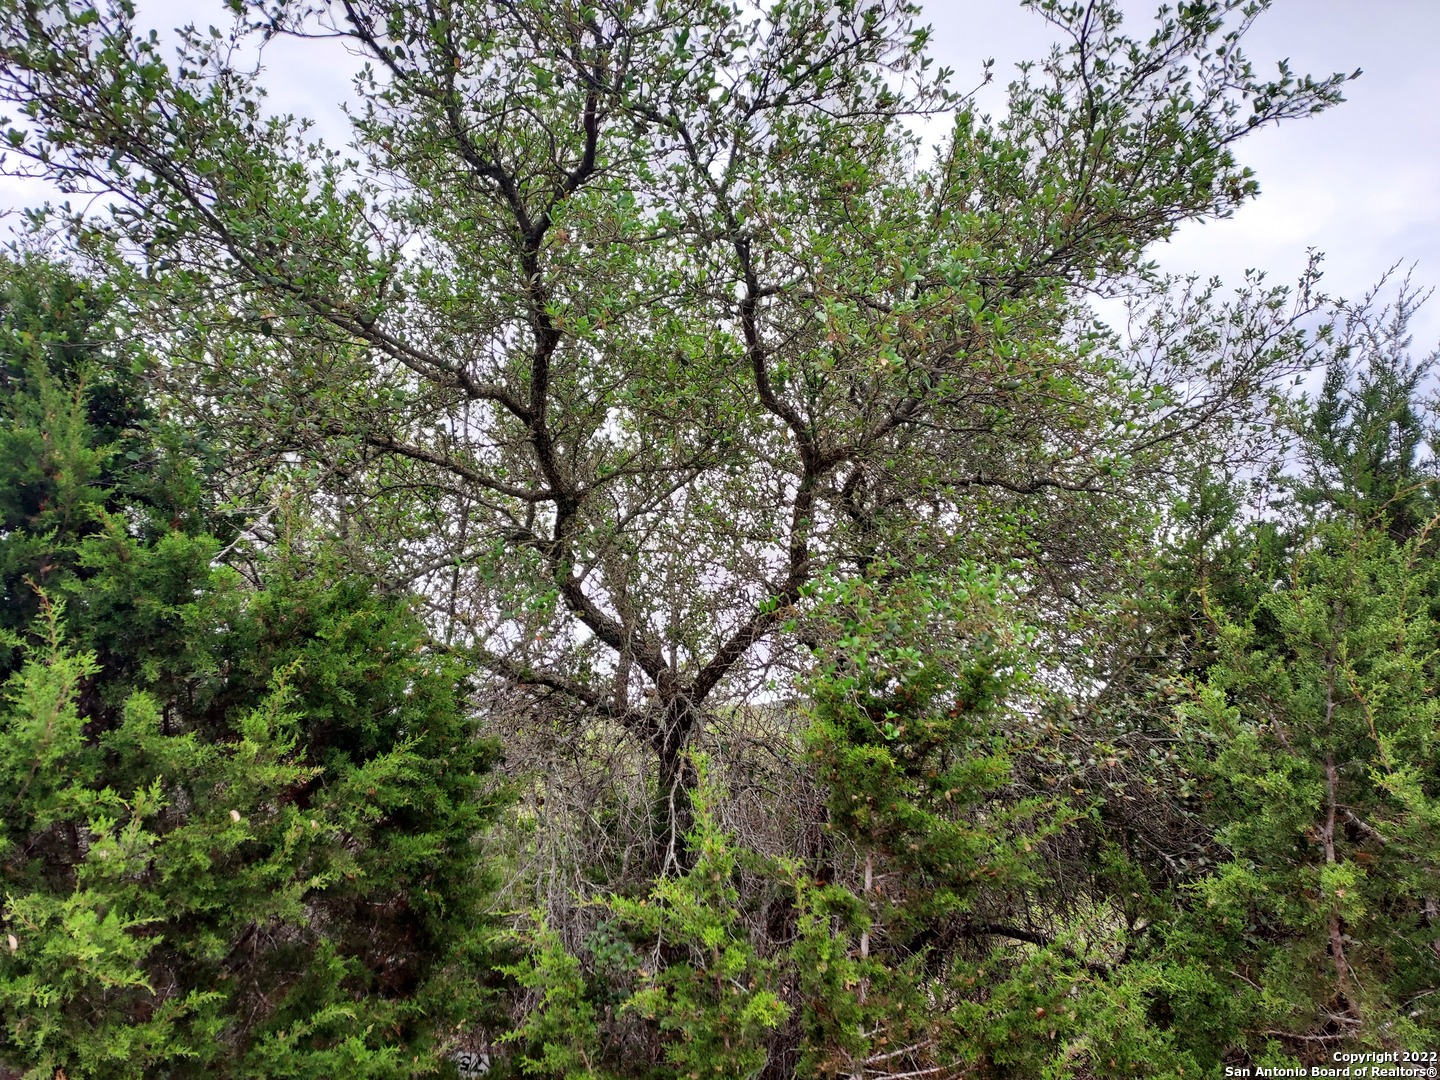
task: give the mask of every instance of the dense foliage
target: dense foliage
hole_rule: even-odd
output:
[[[33,263],[16,269],[4,297],[6,331],[34,347],[14,350],[3,424],[5,491],[13,498],[0,539],[0,559],[10,569],[8,616],[37,614],[5,635],[12,657],[0,725],[0,880],[8,948],[0,951],[0,1056],[38,1076],[405,1076],[432,1073],[437,1045],[482,1008],[489,889],[476,845],[497,807],[487,779],[495,755],[457,706],[458,671],[422,652],[423,630],[405,600],[387,598],[333,564],[277,549],[258,561],[252,581],[219,563],[220,542],[198,530],[202,508],[188,506],[196,531],[179,529],[175,502],[193,493],[195,462],[176,462],[141,409],[116,410],[120,387],[140,387],[103,341],[103,296]],[[191,480],[155,494],[166,474]]]
[[[1432,363],[1410,359],[1408,284],[1391,310],[1323,298],[1314,263],[1296,288],[1160,280],[1145,253],[1186,221],[1228,215],[1258,190],[1237,156],[1247,133],[1335,105],[1345,77],[1258,76],[1241,45],[1265,3],[1187,1],[1135,34],[1111,2],[1028,1],[1062,41],[988,117],[932,63],[918,12],[902,0],[410,2],[239,0],[166,45],[130,1],[0,0],[0,96],[11,103],[5,165],[89,198],[32,212],[0,280],[0,933],[0,1066],[33,1077],[454,1075],[622,1078],[1180,1077],[1440,1045],[1436,520]],[[267,104],[267,50],[341,42],[358,65],[343,152]],[[1095,293],[1128,300],[1123,335],[1086,305]],[[914,130],[936,117],[949,125],[931,153]],[[1290,388],[1325,365],[1313,402]]]
[[[1252,532],[1249,573],[1206,601],[1212,658],[1197,681],[1189,718],[1215,746],[1197,767],[1213,803],[1207,818],[1219,856],[1212,872],[1195,885],[1205,904],[1194,929],[1212,945],[1202,951],[1214,970],[1229,971],[1257,1029],[1330,1043],[1353,1042],[1379,1049],[1428,1044],[1439,1020],[1430,991],[1440,957],[1437,928],[1435,733],[1440,584],[1435,577],[1434,530],[1440,523],[1430,410],[1423,397],[1431,362],[1411,363],[1404,329],[1413,297],[1405,293],[1389,322],[1372,318],[1352,328],[1357,355],[1334,358],[1315,406],[1303,416],[1297,477],[1283,483],[1294,495],[1295,512]]]

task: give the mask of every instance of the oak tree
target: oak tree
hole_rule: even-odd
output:
[[[173,58],[130,1],[6,0],[0,43],[0,93],[13,103],[8,166],[102,198],[59,213],[82,248],[133,271],[131,288],[198,419],[224,416],[237,449],[232,493],[260,474],[309,485],[360,566],[431,601],[440,634],[493,676],[492,704],[531,745],[558,792],[588,785],[578,746],[633,746],[647,758],[636,779],[651,799],[648,865],[685,864],[690,747],[794,660],[793,614],[820,569],[858,576],[876,560],[1025,559],[1029,601],[1043,622],[1092,595],[1145,517],[1143,492],[1167,481],[1195,433],[1246,420],[1266,380],[1304,351],[1291,298],[1259,285],[1232,302],[1183,287],[1129,349],[1097,323],[1081,300],[1136,280],[1147,247],[1186,221],[1227,215],[1258,190],[1234,149],[1250,131],[1334,104],[1343,79],[1257,74],[1239,41],[1264,4],[1214,0],[1166,9],[1148,32],[1127,33],[1115,4],[1033,0],[1063,43],[1016,78],[1000,117],[984,115],[927,53],[928,33],[905,0],[786,0],[760,10],[723,2],[233,2],[216,27],[185,27]],[[293,38],[342,42],[363,64],[346,100],[353,140],[340,150],[266,107],[266,47]],[[933,152],[915,131],[930,117],[946,125]],[[603,856],[628,866],[624,836]]]

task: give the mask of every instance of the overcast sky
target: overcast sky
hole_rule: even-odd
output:
[[[1239,280],[1247,267],[1266,269],[1274,281],[1292,281],[1304,265],[1307,247],[1325,252],[1325,290],[1338,295],[1358,296],[1393,263],[1416,264],[1415,281],[1440,284],[1440,63],[1434,58],[1440,38],[1440,0],[1277,0],[1248,37],[1246,50],[1260,71],[1273,70],[1274,61],[1288,57],[1294,70],[1318,75],[1364,68],[1364,76],[1348,85],[1346,103],[1321,116],[1267,129],[1240,145],[1239,157],[1257,171],[1263,194],[1230,220],[1189,226],[1153,253],[1165,269]],[[924,15],[934,26],[933,50],[940,62],[956,69],[958,86],[974,85],[984,58],[995,57],[997,86],[1009,82],[1015,61],[1042,56],[1053,37],[1050,26],[1011,0],[931,0]],[[336,54],[325,64],[309,44],[283,43],[267,55],[273,104],[281,111],[335,116],[334,103],[348,88],[346,57]],[[222,6],[162,0],[140,0],[140,21],[167,28],[187,19],[228,25]],[[1417,349],[1427,352],[1440,342],[1440,298],[1436,298],[1415,325]],[[37,186],[0,181],[0,204],[14,208],[46,197]],[[1125,0],[1130,17],[1149,20],[1157,3]],[[328,123],[321,127],[327,137],[340,133]]]
[[[1307,247],[1325,252],[1325,291],[1347,297],[1362,294],[1394,263],[1415,264],[1414,280],[1422,285],[1440,283],[1440,0],[1276,0],[1246,38],[1245,50],[1261,74],[1273,70],[1275,61],[1288,58],[1294,71],[1319,76],[1362,68],[1362,77],[1346,85],[1346,102],[1322,115],[1269,128],[1241,143],[1236,156],[1255,170],[1263,193],[1230,220],[1190,225],[1153,253],[1166,270],[1214,275],[1237,282],[1247,268],[1265,269],[1275,281],[1293,281],[1304,267]],[[997,82],[1007,81],[1007,64],[1041,54],[1053,35],[1042,19],[1002,0],[938,0],[925,6],[935,29],[935,54],[963,77],[988,56],[996,57]],[[1414,325],[1417,352],[1429,352],[1440,343],[1440,299],[1437,295]],[[1131,18],[1149,18],[1158,4],[1128,0],[1124,6]]]

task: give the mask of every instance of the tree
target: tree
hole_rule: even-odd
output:
[[[1320,398],[1303,418],[1305,482],[1295,487],[1299,505],[1382,521],[1396,541],[1412,540],[1435,514],[1434,408],[1426,398],[1426,384],[1440,358],[1440,352],[1414,360],[1409,323],[1429,295],[1414,288],[1408,277],[1401,282],[1395,302],[1380,308],[1378,298],[1390,274],[1360,302],[1345,313],[1341,342],[1329,359]]]
[[[483,1015],[490,883],[478,841],[501,805],[488,776],[496,755],[459,709],[459,672],[423,649],[424,630],[405,600],[385,596],[328,560],[273,550],[252,583],[227,566],[218,540],[156,519],[173,504],[148,498],[154,476],[194,474],[173,452],[127,369],[109,370],[102,323],[86,318],[83,338],[68,333],[86,284],[34,262],[26,268],[42,282],[26,308],[12,288],[5,313],[6,340],[35,343],[13,355],[0,429],[6,484],[23,510],[0,532],[0,566],[39,568],[8,588],[29,588],[39,613],[27,627],[2,631],[16,655],[0,706],[0,925],[0,1064],[44,1077],[434,1075],[457,1028]],[[96,428],[97,405],[117,383],[133,389],[127,418],[150,417],[146,427]],[[182,516],[198,524],[206,515],[191,505]]]
[[[1428,1002],[1436,985],[1433,741],[1435,737],[1434,406],[1424,387],[1431,361],[1411,359],[1407,326],[1420,298],[1405,284],[1395,305],[1379,308],[1376,293],[1343,309],[1318,398],[1289,403],[1285,417],[1293,438],[1288,453],[1249,506],[1240,485],[1211,479],[1186,501],[1171,549],[1155,571],[1155,585],[1134,606],[1146,623],[1145,649],[1096,711],[1133,744],[1150,741],[1150,762],[1090,773],[1112,777],[1089,831],[1097,847],[1109,846],[1115,885],[1127,879],[1148,929],[1131,941],[1131,959],[1165,974],[1150,1000],[1152,1014],[1177,1018],[1176,1046],[1194,1055],[1200,1066],[1321,1063],[1339,1049],[1416,1050],[1433,1043],[1436,1019]]]
[[[1193,935],[1183,934],[1184,948],[1251,985],[1234,987],[1256,1010],[1247,1026],[1257,1048],[1267,1034],[1309,1060],[1317,1045],[1420,1049],[1435,1039],[1435,1011],[1428,1004],[1440,967],[1434,949],[1436,787],[1432,745],[1435,737],[1433,573],[1423,552],[1429,531],[1398,543],[1386,532],[1384,508],[1374,508],[1371,518],[1328,519],[1311,528],[1286,568],[1287,578],[1249,613],[1216,612],[1218,653],[1194,710],[1201,727],[1217,744],[1212,757],[1200,767],[1214,804],[1209,813],[1219,854],[1214,872],[1196,883]]]
[[[133,343],[127,344],[109,314],[115,306],[114,292],[105,285],[87,282],[38,256],[0,262],[0,391],[5,395],[8,422],[0,430],[0,615],[0,628],[13,632],[25,631],[40,614],[40,592],[62,577],[86,572],[77,564],[80,543],[98,530],[106,512],[134,514],[134,531],[150,538],[175,529],[194,531],[203,501],[199,480],[204,458],[193,440],[182,440],[174,427],[150,427],[154,414],[143,393],[154,366]],[[0,656],[0,675],[11,674],[16,657]]]
[[[172,66],[126,2],[109,9],[61,0],[7,0],[0,91],[19,106],[11,159],[73,191],[107,191],[115,200],[109,216],[72,215],[80,244],[144,270],[133,282],[175,352],[175,374],[202,413],[225,410],[250,470],[301,462],[356,560],[429,598],[449,640],[491,673],[514,739],[532,743],[559,796],[570,750],[589,739],[633,745],[651,799],[649,866],[684,866],[691,746],[796,655],[786,616],[822,568],[856,576],[877,559],[1027,557],[1036,608],[1072,605],[1111,567],[1142,493],[1171,469],[1170,451],[1206,427],[1244,418],[1258,388],[1302,349],[1283,293],[1260,289],[1227,306],[1198,296],[1149,352],[1128,358],[1076,303],[1077,290],[1105,290],[1136,272],[1145,248],[1185,220],[1226,215],[1257,190],[1232,150],[1248,132],[1337,102],[1342,78],[1258,77],[1238,46],[1259,5],[1187,2],[1139,38],[1124,34],[1114,4],[1031,3],[1068,42],[1013,83],[1003,119],[981,117],[925,54],[927,34],[902,0],[782,3],[757,14],[725,2],[689,3],[234,4],[230,29],[188,29]],[[276,37],[338,37],[363,57],[349,152],[329,150],[264,106],[263,47]],[[948,111],[955,121],[934,159],[923,158],[907,120]]]
[[[1379,287],[1348,313],[1319,398],[1298,414],[1300,476],[1286,482],[1295,504],[1260,566],[1263,576],[1248,605],[1215,605],[1219,650],[1199,705],[1207,729],[1233,740],[1209,770],[1218,795],[1217,836],[1228,856],[1203,889],[1214,918],[1245,923],[1244,945],[1229,933],[1235,967],[1265,974],[1264,1023],[1304,1055],[1310,1043],[1417,1048],[1433,1041],[1436,1020],[1428,999],[1440,970],[1434,946],[1436,779],[1431,763],[1438,720],[1433,695],[1436,633],[1434,406],[1423,386],[1435,359],[1412,360],[1408,322],[1423,300],[1406,281],[1393,305],[1377,310]]]

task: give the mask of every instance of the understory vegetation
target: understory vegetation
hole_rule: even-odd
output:
[[[1061,44],[1019,75],[994,118],[932,61],[919,12],[899,0],[782,0],[761,10],[716,0],[233,2],[167,39],[129,1],[0,0],[4,169],[48,180],[63,197],[26,215],[0,276],[0,1078],[536,1076],[579,1080],[1185,1078],[1440,1047],[1440,544],[1434,356],[1413,349],[1408,326],[1426,293],[1392,277],[1354,302],[1322,294],[1318,260],[1289,288],[1254,273],[1237,286],[1160,276],[1146,254],[1184,223],[1228,216],[1259,192],[1241,158],[1248,133],[1337,105],[1347,76],[1259,75],[1240,45],[1265,3],[1184,2],[1137,31],[1110,2],[1028,1]],[[269,105],[270,48],[328,56],[349,126],[338,147]]]

